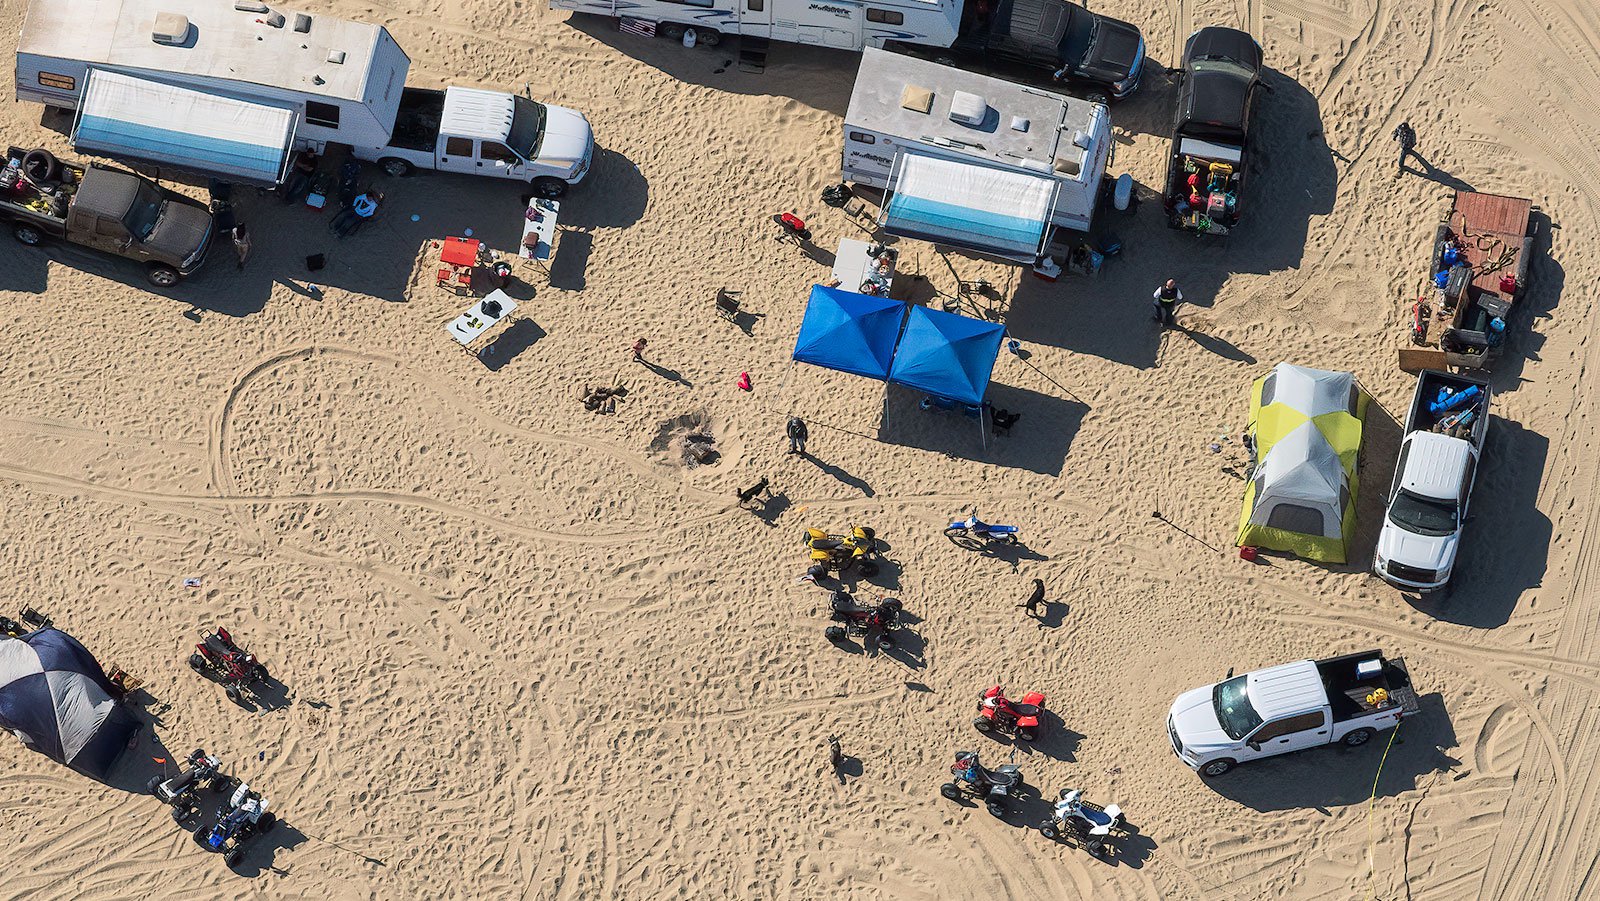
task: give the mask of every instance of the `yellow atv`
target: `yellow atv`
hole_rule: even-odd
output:
[[[813,566],[820,565],[829,571],[842,572],[853,565],[858,567],[863,577],[871,577],[879,571],[878,549],[874,530],[868,527],[851,525],[846,535],[835,535],[816,528],[808,528],[803,536],[803,540],[810,553],[810,559]]]

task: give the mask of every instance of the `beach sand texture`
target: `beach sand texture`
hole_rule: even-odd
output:
[[[467,302],[434,287],[428,241],[470,229],[494,247],[512,248],[520,229],[516,186],[449,175],[386,180],[382,217],[347,242],[330,238],[323,217],[245,193],[255,255],[241,272],[223,247],[203,272],[165,295],[147,290],[136,268],[80,250],[0,242],[0,519],[4,612],[36,604],[100,656],[146,678],[173,755],[204,745],[270,797],[282,823],[232,871],[197,847],[152,798],[93,783],[7,739],[0,742],[0,898],[1040,899],[1591,898],[1600,843],[1600,591],[1594,328],[1600,263],[1600,11],[1586,0],[1112,0],[1093,7],[1141,26],[1152,56],[1139,94],[1115,108],[1116,163],[1148,189],[1162,179],[1177,46],[1196,26],[1234,24],[1259,36],[1269,65],[1248,224],[1226,244],[1197,242],[1164,227],[1154,202],[1115,225],[1127,249],[1097,278],[1046,283],[999,266],[952,256],[961,278],[994,281],[993,308],[1030,355],[999,359],[990,398],[1024,418],[984,454],[967,419],[917,412],[915,394],[788,362],[806,295],[853,224],[817,199],[838,174],[841,122],[858,56],[775,44],[765,74],[740,73],[730,47],[686,49],[524,1],[340,3],[313,10],[385,24],[413,59],[411,82],[518,89],[588,113],[600,144],[589,180],[569,195],[552,281],[519,268],[538,292],[487,366],[462,353],[441,329]],[[1495,380],[1497,406],[1458,586],[1444,602],[1411,602],[1365,575],[1412,381],[1393,362],[1435,223],[1456,185],[1533,198],[1551,222]],[[1279,361],[1354,371],[1374,397],[1353,563],[1328,569],[1277,557],[1248,565],[1231,548],[1243,485],[1235,474],[1251,379]],[[1406,659],[1423,698],[1375,780],[1384,745],[1293,754],[1205,783],[1174,759],[1162,721],[1177,692],[1247,668],[1374,647]],[[876,527],[892,561],[878,580],[915,617],[894,654],[843,652],[825,641],[827,591],[800,584],[803,528]],[[1039,837],[1040,799],[1004,822],[937,796],[956,749],[1015,763],[1047,798],[1066,785],[1123,808],[1138,829],[1112,865]],[[200,628],[227,625],[287,686],[280,709],[245,712],[182,663]],[[992,684],[1044,691],[1055,719],[1033,748],[979,736],[969,723],[977,693]],[[982,516],[1020,525],[1025,547],[992,557],[956,549],[939,530],[975,505]],[[722,458],[688,469],[661,440],[688,417],[709,422]],[[68,150],[30,103],[1,112],[11,143]],[[1392,131],[1406,118],[1436,176],[1393,179]],[[905,243],[900,268],[951,294],[956,279],[930,246]],[[1147,298],[1170,275],[1184,288],[1183,331],[1157,332]],[[776,240],[771,215],[792,208],[815,230],[822,262]],[[622,381],[630,389],[613,416],[584,412],[581,391]],[[733,494],[766,475],[779,496],[759,517],[737,507]],[[782,424],[793,414],[810,422],[812,459],[785,456]],[[738,288],[752,317],[733,325],[713,315],[715,289]],[[1040,626],[1015,609],[1038,577],[1053,603]],[[854,759],[836,776],[825,756],[830,733]],[[308,277],[301,258],[326,252],[328,268]]]

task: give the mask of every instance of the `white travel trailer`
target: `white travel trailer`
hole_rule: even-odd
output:
[[[693,26],[701,43],[713,44],[724,34],[854,50],[883,46],[888,40],[933,47],[950,47],[959,36],[964,0],[749,0],[551,0],[551,8],[615,17],[627,17],[654,23],[670,38]]]
[[[1027,257],[1018,246],[999,254],[996,239],[1010,232],[1013,240],[1032,232],[1022,221],[1041,214],[1049,224],[1085,233],[1092,226],[1111,152],[1110,117],[1105,106],[885,51],[865,50],[843,126],[842,176],[844,180],[886,190],[886,227],[891,231],[1018,259]],[[895,222],[897,206],[904,215]]]
[[[37,0],[30,4],[18,46],[15,83],[18,98],[75,111],[97,69],[208,93],[217,93],[291,109],[298,114],[296,134],[299,145],[319,147],[330,141],[360,146],[385,144],[396,117],[410,61],[384,27],[319,15],[275,10],[256,0],[210,0]]]

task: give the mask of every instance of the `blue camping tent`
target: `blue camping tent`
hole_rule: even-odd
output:
[[[982,404],[1004,334],[1002,325],[913,305],[892,361],[888,381],[968,404]]]
[[[0,637],[0,728],[11,731],[30,748],[87,775],[104,781],[140,723],[114,698],[115,689],[91,654],[71,636],[50,627],[26,633],[19,638]]]
[[[906,305],[899,301],[814,285],[806,307],[793,356],[797,360],[828,368],[879,380],[887,379]]]

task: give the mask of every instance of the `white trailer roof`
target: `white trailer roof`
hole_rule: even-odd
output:
[[[960,154],[1026,168],[1054,178],[1099,177],[1083,171],[1099,149],[1093,142],[1109,140],[1109,118],[1104,106],[883,50],[867,48],[863,55],[845,120],[846,128],[866,129],[911,141],[938,145]],[[953,103],[958,113],[975,99],[982,102],[974,125],[952,119]],[[1089,147],[1075,146],[1073,138],[1082,132]]]
[[[1247,693],[1251,705],[1265,721],[1313,710],[1328,703],[1328,695],[1315,661],[1302,660],[1252,672],[1247,675]]]
[[[291,10],[243,11],[227,0],[36,0],[30,3],[17,52],[112,66],[231,80],[289,89],[310,94],[357,101],[365,99],[369,72],[381,43],[393,40],[381,26],[354,22],[320,14],[311,15],[308,31],[296,32],[297,13]],[[158,14],[185,16],[189,25],[185,39],[172,45],[154,40]],[[342,62],[329,61],[342,53]]]

